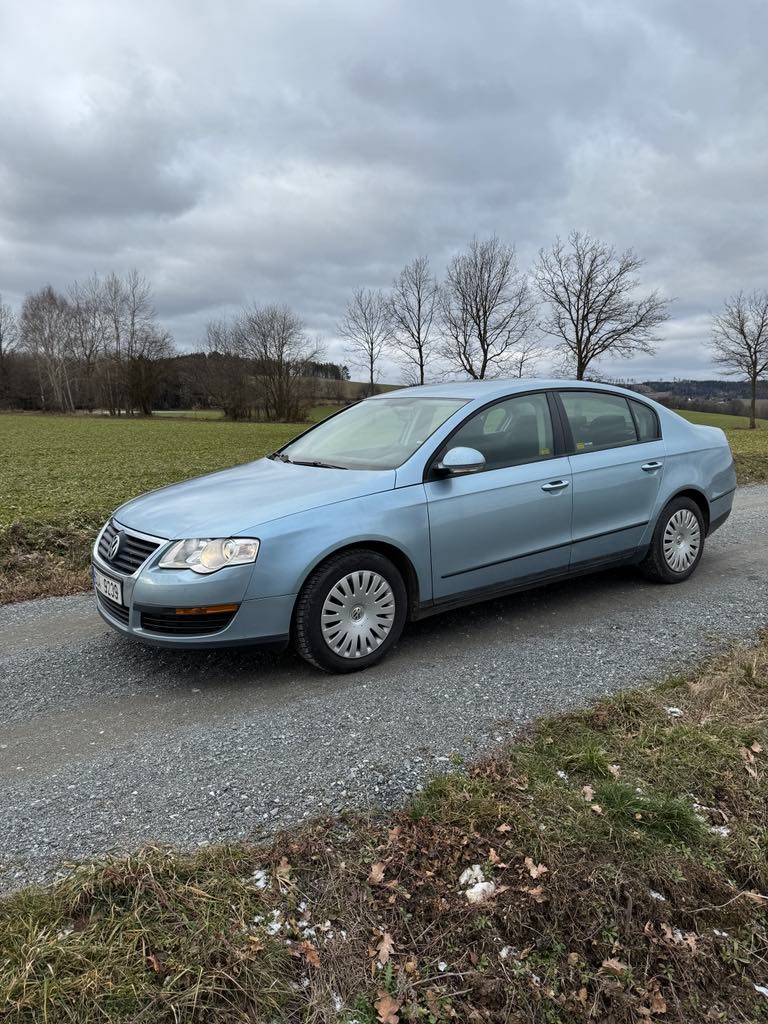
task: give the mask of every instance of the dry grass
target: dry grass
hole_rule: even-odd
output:
[[[754,988],[768,977],[768,734],[768,636],[762,644],[717,660],[692,676],[607,701],[583,712],[546,721],[493,757],[462,771],[436,778],[405,811],[379,819],[329,820],[277,837],[270,845],[212,849],[190,856],[149,849],[129,859],[96,863],[49,890],[30,889],[0,904],[0,1002],[8,1021],[288,1022],[522,1022],[757,1021],[766,1019],[768,1000]],[[474,867],[495,889],[484,902],[470,903],[461,874]]]

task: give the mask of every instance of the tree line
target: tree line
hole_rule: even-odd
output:
[[[397,364],[404,384],[421,384],[451,376],[478,380],[504,376],[532,376],[547,356],[551,373],[583,379],[594,374],[601,358],[654,354],[661,326],[669,319],[670,299],[642,286],[640,275],[646,262],[630,248],[623,251],[584,232],[575,231],[540,251],[534,265],[526,273],[519,268],[515,247],[496,238],[473,239],[450,259],[440,280],[425,255],[416,257],[404,267],[388,289],[357,288],[351,296],[338,326],[348,364],[364,372],[366,393],[375,393],[384,365]],[[149,283],[135,270],[126,275],[95,276],[61,294],[48,286],[25,298],[18,316],[0,301],[0,403],[11,404],[23,394],[26,407],[62,410],[101,408],[114,415],[151,412],[155,403],[188,397],[196,404],[220,407],[230,419],[298,420],[318,397],[335,401],[350,400],[348,367],[324,361],[321,340],[310,336],[302,319],[286,305],[251,303],[232,316],[208,322],[202,352],[174,358],[172,338],[158,323]],[[712,319],[710,344],[714,360],[725,373],[750,382],[752,427],[759,382],[768,376],[768,294],[768,290],[732,295]]]

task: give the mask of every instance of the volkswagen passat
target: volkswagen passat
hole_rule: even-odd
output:
[[[346,672],[374,664],[396,643],[407,620],[558,579],[621,564],[638,564],[649,577],[665,583],[680,583],[694,572],[702,556],[705,539],[729,516],[735,487],[734,465],[724,433],[716,428],[697,426],[636,393],[597,383],[523,380],[432,385],[396,391],[361,402],[316,425],[267,458],[153,491],[121,506],[100,532],[93,553],[93,576],[99,612],[114,629],[147,643],[179,648],[292,643],[304,658],[324,670]]]

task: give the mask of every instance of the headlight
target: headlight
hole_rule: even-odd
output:
[[[199,574],[213,573],[226,566],[253,563],[257,556],[259,548],[259,539],[230,538],[228,539],[190,539],[178,541],[168,550],[159,563],[159,568],[190,569]]]

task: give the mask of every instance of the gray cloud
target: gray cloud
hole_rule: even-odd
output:
[[[334,328],[354,286],[384,286],[413,254],[429,252],[437,269],[473,234],[494,232],[517,245],[522,266],[529,265],[541,245],[577,226],[648,257],[645,279],[677,300],[657,358],[602,366],[604,374],[708,376],[707,316],[732,289],[765,286],[768,73],[762,50],[768,11],[760,0],[728,5],[704,0],[518,0],[384,2],[274,0],[260,3],[138,2],[119,8],[86,0],[56,6],[34,0],[0,10],[0,291],[14,302],[45,281],[60,286],[92,272],[139,266],[154,282],[158,308],[182,346],[194,346],[206,320],[250,299],[289,301],[327,342],[330,356],[343,353]]]

